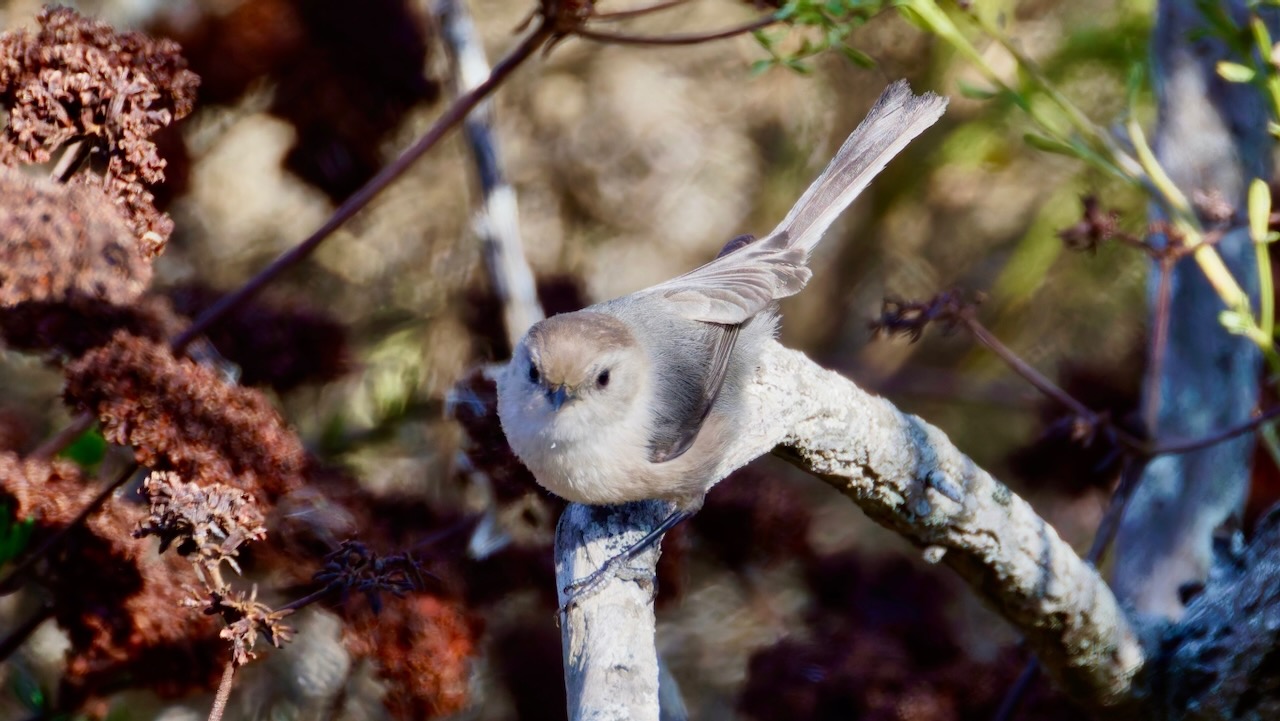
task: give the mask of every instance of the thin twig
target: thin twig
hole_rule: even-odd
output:
[[[343,584],[339,582],[335,582],[327,585],[307,595],[294,600],[275,609],[277,613],[294,612],[306,606],[316,602],[342,588]]]
[[[67,448],[70,444],[93,425],[96,417],[91,413],[85,412],[76,416],[70,423],[55,434],[47,439],[29,453],[26,458],[38,460],[46,460],[51,458]]]
[[[1031,656],[1018,678],[1010,688],[993,717],[991,721],[1012,721],[1024,697],[1039,676],[1041,668],[1036,657]]]
[[[1280,416],[1280,406],[1275,406],[1262,411],[1249,420],[1228,428],[1197,439],[1163,443],[1152,448],[1149,452],[1149,456],[1173,455],[1189,453],[1200,450],[1251,432],[1268,422]]]
[[[497,64],[488,78],[473,90],[458,98],[417,142],[384,168],[351,196],[309,237],[279,257],[233,293],[226,295],[200,315],[186,330],[172,340],[174,352],[179,352],[223,317],[259,292],[277,277],[306,258],[329,236],[366,206],[375,197],[437,144],[517,68],[547,42],[554,34],[554,20],[545,18],[514,49]]]
[[[1142,439],[1116,426],[1112,420],[1095,412],[1049,379],[1006,346],[967,310],[960,313],[958,319],[975,337],[1013,370],[1040,391],[1089,423],[1106,426],[1116,441],[1137,457],[1147,459],[1165,455],[1179,455],[1204,449],[1256,430],[1264,424],[1280,416],[1280,405],[1259,412],[1249,420],[1200,438],[1158,442]],[[1162,363],[1164,352],[1153,349],[1153,360]],[[1167,326],[1168,309],[1163,322],[1157,317],[1157,327]]]
[[[1024,360],[1001,341],[970,313],[962,313],[961,321],[974,337],[1004,362],[1008,366],[1042,393],[1051,398],[1077,415],[1089,419],[1094,419],[1096,414],[1084,404],[1072,396]]]
[[[609,12],[598,12],[591,15],[591,22],[610,22],[630,19],[653,13],[659,12],[685,4],[689,0],[666,0],[666,1],[643,7],[632,9]]]
[[[597,42],[626,45],[653,46],[673,46],[698,44],[728,38],[753,32],[779,22],[781,18],[774,13],[738,26],[711,32],[660,36],[645,36],[620,33],[603,33],[582,27],[574,30],[572,34],[585,39]]]
[[[91,148],[90,144],[82,139],[69,144],[64,150],[51,174],[51,178],[57,182],[66,183],[87,156]]]
[[[70,532],[79,526],[93,513],[120,487],[133,476],[134,472],[139,468],[139,464],[131,463],[86,506],[74,519],[51,535],[35,550],[25,555],[23,559],[0,583],[0,595],[11,593],[17,590],[17,582],[34,567],[36,563],[58,547]]]
[[[228,660],[208,717],[208,721],[221,721],[224,712],[229,699],[229,695],[232,689],[235,667],[234,660]]]

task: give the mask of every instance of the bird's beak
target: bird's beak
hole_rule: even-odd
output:
[[[558,411],[564,403],[568,401],[571,397],[565,386],[559,385],[546,391],[547,397],[554,410]]]

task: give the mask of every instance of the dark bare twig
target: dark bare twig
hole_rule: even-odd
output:
[[[594,22],[610,22],[630,19],[662,11],[685,4],[688,0],[666,0],[666,1],[643,7],[632,9],[609,12],[596,13],[590,18]]]
[[[1153,447],[1149,451],[1149,456],[1172,455],[1183,454],[1200,450],[1254,431],[1262,425],[1280,416],[1280,406],[1275,406],[1262,411],[1247,421],[1198,439],[1162,443]]]
[[[605,33],[581,27],[572,32],[576,36],[597,42],[625,45],[650,46],[674,46],[698,44],[738,36],[759,30],[781,21],[776,13],[733,27],[710,32],[659,36],[645,36],[620,33]]]
[[[1024,697],[1039,677],[1041,668],[1037,659],[1033,655],[1024,667],[1018,678],[1011,687],[993,716],[991,721],[1011,721],[1017,712]]]
[[[278,258],[234,292],[225,296],[199,316],[185,331],[172,340],[174,352],[179,352],[224,316],[258,293],[277,277],[306,258],[336,230],[360,211],[375,197],[432,148],[466,117],[468,113],[512,74],[519,66],[554,37],[557,19],[544,16],[537,26],[506,56],[496,64],[490,76],[473,90],[458,98],[423,136],[352,195],[313,234]]]
[[[1114,539],[1134,491],[1141,479],[1148,460],[1132,455],[1127,458],[1121,470],[1120,480],[1109,502],[1103,517],[1099,524],[1085,560],[1096,567]]]
[[[91,427],[96,419],[92,413],[86,412],[78,415],[66,426],[43,442],[28,455],[29,458],[42,460],[51,458],[67,448],[72,442]]]
[[[1068,393],[1024,360],[1009,348],[976,319],[970,311],[961,316],[960,322],[972,335],[1014,371],[1041,392],[1089,423],[1099,422],[1100,416]],[[1140,441],[1135,438],[1133,443],[1140,445]]]

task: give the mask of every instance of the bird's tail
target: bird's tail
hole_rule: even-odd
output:
[[[821,175],[814,181],[771,235],[776,236],[785,233],[787,247],[804,249],[806,254],[816,246],[832,223],[852,202],[878,173],[911,141],[940,118],[947,105],[947,99],[931,93],[915,96],[905,80],[898,80],[885,90],[866,117],[844,143]]]

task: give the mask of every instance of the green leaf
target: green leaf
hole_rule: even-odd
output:
[[[1138,98],[1143,86],[1145,75],[1145,68],[1143,63],[1136,62],[1130,65],[1126,83],[1126,96],[1129,107],[1132,108],[1137,104]]]
[[[1237,63],[1226,61],[1218,61],[1216,68],[1217,74],[1229,82],[1238,83],[1247,83],[1252,81],[1256,76],[1256,72],[1253,68]]]
[[[786,67],[799,74],[806,75],[811,73],[812,71],[809,65],[799,58],[791,57],[793,58],[785,58],[781,61]]]
[[[1250,233],[1251,237],[1255,243],[1263,243],[1267,242],[1272,200],[1268,184],[1260,178],[1255,178],[1250,184],[1248,192],[1248,213]]]
[[[877,63],[872,57],[865,53],[850,46],[843,44],[839,45],[840,50],[849,61],[858,66],[869,69],[875,67]]]
[[[750,67],[750,73],[753,77],[758,76],[766,72],[775,66],[776,61],[772,59],[761,59],[752,63]]]
[[[1075,158],[1079,157],[1079,153],[1075,147],[1069,144],[1041,135],[1033,133],[1028,133],[1024,135],[1024,141],[1033,147],[1046,152],[1064,155]]]
[[[0,504],[0,566],[6,564],[19,556],[26,548],[34,529],[34,518],[19,520],[11,517],[7,504]]]
[[[78,437],[65,449],[58,455],[73,461],[83,468],[92,468],[97,466],[105,456],[108,445],[101,433],[98,429],[90,429]]]
[[[1268,29],[1262,18],[1255,14],[1250,18],[1250,27],[1252,31],[1257,49],[1265,56],[1269,55],[1272,47],[1272,43]]]
[[[1249,332],[1253,326],[1252,320],[1248,314],[1233,310],[1222,310],[1219,315],[1219,323],[1230,333],[1238,335],[1243,335]]]
[[[958,80],[959,91],[962,96],[970,99],[979,100],[989,100],[1000,96],[1000,92],[998,90],[980,87],[969,83],[963,80]]]
[[[9,684],[10,689],[27,711],[35,713],[49,711],[49,698],[35,678],[20,665],[13,668],[14,672]]]

